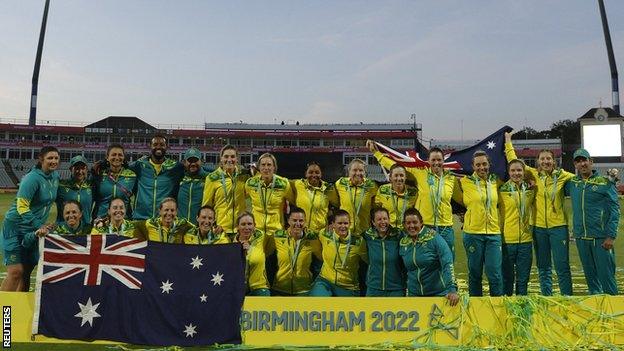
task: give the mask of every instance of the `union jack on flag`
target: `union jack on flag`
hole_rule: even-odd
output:
[[[43,268],[42,283],[56,283],[77,275],[84,273],[84,285],[100,285],[102,280],[103,272],[131,289],[141,289],[142,284],[141,275],[145,269],[145,256],[143,252],[147,245],[146,241],[131,238],[107,244],[107,235],[93,235],[87,236],[85,246],[58,235],[49,235],[45,237],[46,245],[43,245]]]

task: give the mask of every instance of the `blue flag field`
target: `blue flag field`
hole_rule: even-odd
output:
[[[236,244],[203,246],[199,245],[180,245],[141,241],[114,235],[68,236],[49,235],[40,241],[41,257],[38,270],[33,333],[62,339],[109,340],[142,345],[176,345],[183,346],[242,343],[239,322],[244,296],[244,259],[241,247]]]

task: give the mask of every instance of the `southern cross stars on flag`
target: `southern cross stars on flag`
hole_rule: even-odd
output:
[[[239,321],[244,295],[244,264],[242,250],[239,244],[209,246],[148,243],[112,235],[105,236],[65,237],[50,235],[44,241],[38,275],[47,279],[38,279],[36,309],[32,332],[60,338],[85,339],[102,339],[149,345],[178,345],[185,346],[241,342]]]

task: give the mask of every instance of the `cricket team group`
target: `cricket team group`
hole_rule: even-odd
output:
[[[278,175],[277,159],[268,152],[259,157],[254,168],[241,168],[237,149],[229,144],[221,149],[219,167],[211,172],[203,168],[201,152],[193,147],[185,151],[183,162],[167,157],[168,141],[163,135],[150,139],[151,154],[127,163],[122,144],[109,145],[105,159],[90,166],[82,155],[70,159],[71,179],[58,179],[59,153],[55,147],[42,147],[36,166],[22,178],[16,196],[4,218],[0,240],[7,274],[0,287],[1,291],[28,291],[32,271],[38,263],[38,239],[49,234],[72,235],[118,235],[180,245],[239,244],[246,258],[245,278],[248,296],[445,296],[453,306],[459,299],[454,269],[456,251],[454,221],[461,227],[468,274],[469,296],[483,296],[483,271],[488,280],[490,296],[526,294],[535,252],[541,295],[553,295],[552,268],[554,264],[560,295],[573,295],[569,255],[569,242],[575,241],[590,294],[617,294],[614,248],[620,214],[615,175],[601,176],[593,168],[592,158],[584,148],[574,152],[575,174],[557,167],[553,152],[543,149],[536,158],[537,170],[516,157],[509,132],[505,134],[505,149],[509,178],[506,182],[490,172],[490,159],[485,151],[476,151],[472,158],[473,174],[461,177],[444,168],[444,152],[437,148],[430,149],[427,168],[406,168],[379,151],[373,141],[366,142],[381,166],[388,170],[389,183],[381,185],[366,177],[366,162],[355,158],[348,166],[348,174],[331,184],[323,180],[321,166],[315,162],[308,163],[301,179],[291,180]],[[565,218],[564,197],[571,197],[572,218]],[[52,223],[47,221],[52,205],[57,207],[58,218]],[[464,210],[454,216],[452,201]],[[567,220],[572,220],[572,236],[568,230]]]

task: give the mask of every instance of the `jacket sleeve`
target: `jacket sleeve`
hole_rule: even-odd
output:
[[[449,287],[450,292],[457,292],[457,284],[455,278],[452,254],[447,244],[441,236],[437,235],[435,237],[436,252],[437,251],[440,262],[440,266],[442,271],[442,276],[444,281]]]
[[[37,245],[38,239],[37,235],[33,232],[27,232],[29,233],[25,234],[23,239],[22,240],[22,245],[23,247],[28,249],[33,247]]]
[[[215,185],[217,183],[210,179],[210,175],[205,178],[204,190],[202,200],[202,206],[204,206],[208,205],[214,208]],[[236,181],[235,179],[232,181]]]
[[[605,207],[609,215],[608,220],[605,227],[605,231],[606,235],[610,237],[615,239],[617,235],[620,213],[620,209],[619,200],[616,188],[614,182],[607,182],[607,200],[605,203]]]
[[[518,158],[516,154],[512,143],[511,142],[509,143],[505,143],[505,154],[507,162],[509,162]],[[537,173],[537,169],[527,165],[525,165],[525,169],[530,172],[535,174]]]
[[[40,227],[44,223],[46,219],[41,220],[37,220],[31,211],[30,206],[31,202],[39,188],[39,184],[31,176],[26,176],[20,185],[16,198],[16,209],[22,220],[22,223],[31,227],[33,231]]]

